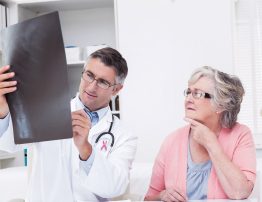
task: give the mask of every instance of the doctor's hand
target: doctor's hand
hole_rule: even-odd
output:
[[[13,92],[17,89],[16,88],[17,81],[6,81],[6,80],[14,77],[14,72],[7,73],[7,72],[10,68],[10,66],[4,66],[0,68],[0,118],[4,118],[9,112],[9,109],[8,104],[6,100],[5,94]]]
[[[182,202],[187,201],[187,197],[183,194],[181,190],[177,189],[169,188],[165,190],[163,190],[160,194],[160,199],[161,201],[170,202]]]
[[[88,141],[88,137],[89,131],[91,127],[91,122],[89,118],[85,112],[83,111],[85,110],[79,110],[71,113],[72,115],[72,120],[73,136],[74,142],[76,146],[78,149],[80,157],[83,160],[87,160],[89,157],[92,151],[92,147],[90,143]]]
[[[208,151],[209,147],[213,147],[210,145],[218,143],[217,137],[215,133],[208,128],[208,127],[201,123],[195,120],[188,118],[184,118],[184,120],[188,122],[190,124],[191,132],[192,130],[191,134],[194,140],[199,143],[199,144],[203,146],[204,146]]]

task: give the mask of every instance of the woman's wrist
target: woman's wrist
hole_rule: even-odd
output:
[[[217,139],[216,140],[208,142],[207,146],[206,148],[210,156],[211,155],[216,155],[217,153],[221,153],[221,149],[222,149]]]

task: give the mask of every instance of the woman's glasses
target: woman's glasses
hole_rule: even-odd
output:
[[[188,88],[184,90],[184,96],[187,97],[191,94],[192,94],[193,98],[198,99],[202,98],[206,98],[210,99],[213,98],[213,95],[210,94],[197,89],[196,90],[192,90],[189,88]]]

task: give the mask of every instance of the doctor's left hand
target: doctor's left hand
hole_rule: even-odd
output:
[[[85,112],[83,111],[85,110],[79,110],[71,113],[72,117],[72,121],[73,135],[74,142],[79,151],[80,158],[83,160],[87,160],[90,155],[92,151],[92,147],[90,143],[88,141],[88,137],[89,131],[91,127],[91,122],[89,118]]]

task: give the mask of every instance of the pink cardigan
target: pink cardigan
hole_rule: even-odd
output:
[[[166,138],[161,147],[154,165],[149,189],[146,196],[153,196],[170,187],[177,187],[185,193],[186,193],[187,158],[188,135],[190,127],[189,125],[175,131]],[[236,165],[240,168],[250,181],[255,182],[256,174],[256,157],[255,148],[251,132],[247,126],[236,123],[232,129],[223,128],[218,139],[225,153],[232,161]],[[215,171],[214,167],[212,167],[208,181],[208,188],[207,199],[224,199],[228,198],[220,184]]]

